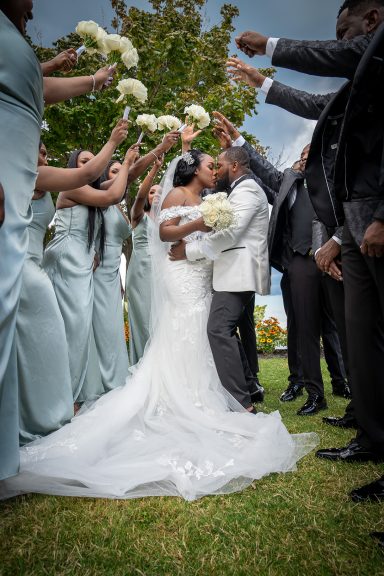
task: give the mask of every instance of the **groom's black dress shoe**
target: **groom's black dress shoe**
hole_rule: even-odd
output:
[[[352,490],[350,494],[351,499],[355,502],[373,501],[374,502],[384,500],[384,476],[379,479],[371,483],[362,486],[362,487]]]
[[[313,415],[322,410],[327,408],[327,404],[325,398],[317,394],[310,394],[306,402],[297,412],[298,415]]]
[[[265,390],[264,389],[259,383],[256,383],[256,387],[255,391],[250,394],[252,404],[260,402],[263,402]]]
[[[334,417],[330,416],[324,417],[322,419],[323,423],[336,427],[348,429],[346,428],[357,428],[357,421],[351,416],[345,415],[341,417]]]
[[[304,388],[303,384],[297,383],[293,383],[295,384],[290,384],[280,397],[280,401],[285,402],[293,401],[294,400],[299,396],[303,395],[303,388]]]
[[[383,457],[380,454],[373,452],[362,446],[354,439],[350,444],[344,447],[338,448],[323,449],[316,452],[317,457],[334,461],[353,462],[366,462],[370,461],[375,462],[379,462],[383,461]]]
[[[371,531],[370,536],[375,539],[382,548],[384,548],[384,532],[372,532]]]

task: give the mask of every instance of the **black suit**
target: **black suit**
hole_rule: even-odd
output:
[[[249,144],[245,142],[244,147],[250,155],[251,168],[263,185],[269,187],[268,199],[273,205],[268,235],[268,245],[271,264],[277,269],[283,272],[282,290],[288,323],[288,346],[291,380],[304,383],[308,392],[324,396],[324,388],[320,365],[320,336],[322,328],[322,282],[321,275],[309,253],[312,241],[311,226],[313,214],[310,206],[308,211],[298,215],[298,220],[293,218],[294,207],[305,203],[305,189],[303,175],[290,169],[280,172],[254,150]],[[337,365],[332,370],[338,380],[344,379],[339,346],[335,335],[335,345],[338,349],[333,358]],[[289,195],[296,189],[297,199],[291,210],[288,205]],[[304,227],[309,231],[310,238],[299,237]],[[300,243],[301,238],[304,242],[301,250]],[[294,245],[298,240],[297,251]],[[328,363],[332,366],[332,360]]]
[[[354,78],[352,82],[345,85],[329,103],[322,114],[315,131],[307,164],[309,190],[319,218],[329,226],[339,225],[345,219],[342,252],[347,334],[352,390],[359,427],[358,440],[365,447],[384,455],[384,259],[362,256],[360,249],[361,241],[366,230],[375,219],[384,222],[384,177],[383,170],[384,148],[384,23],[373,36],[360,37],[348,42],[298,43],[294,41],[278,41],[273,63],[308,73]],[[355,51],[351,57],[351,45]]]

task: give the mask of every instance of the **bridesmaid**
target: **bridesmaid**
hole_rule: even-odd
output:
[[[64,78],[42,78],[40,65],[32,49],[25,39],[27,21],[32,17],[33,0],[1,0],[0,7],[0,166],[0,212],[6,212],[0,230],[0,378],[0,480],[17,473],[19,462],[19,427],[16,344],[15,337],[17,312],[21,288],[23,266],[28,247],[28,227],[31,217],[30,203],[35,185],[38,150],[44,102],[50,104],[65,100],[103,87],[111,73],[107,66],[91,76]],[[44,190],[57,190],[57,172],[53,184],[41,185]]]
[[[93,331],[88,369],[83,388],[79,397],[79,401],[85,401],[124,384],[128,373],[129,364],[124,332],[124,324],[122,304],[122,287],[120,273],[120,266],[123,242],[131,235],[131,228],[128,218],[117,204],[104,210],[104,219],[106,232],[103,257],[93,274],[94,293],[92,323]],[[101,178],[101,188],[109,189],[122,166],[119,161],[111,160]]]
[[[162,164],[162,158],[156,160],[152,168],[145,178],[140,187],[131,211],[131,218],[133,249],[128,267],[126,279],[126,292],[128,304],[129,336],[129,359],[131,367],[137,363],[142,356],[149,336],[149,322],[151,303],[150,285],[151,267],[151,259],[148,249],[148,230],[151,223],[149,214],[153,200],[160,187],[153,182]]]
[[[73,415],[73,404],[67,345],[64,324],[51,282],[41,266],[43,257],[43,243],[46,230],[54,215],[55,211],[50,192],[35,190],[32,200],[32,221],[29,226],[29,246],[23,270],[20,299],[16,322],[16,344],[19,398],[20,444],[28,443],[57,429],[70,420]],[[44,144],[40,142],[38,166],[47,166],[47,152]]]
[[[89,185],[60,193],[56,204],[56,235],[46,248],[43,265],[51,279],[64,321],[68,346],[73,398],[76,403],[82,387],[87,369],[92,320],[93,300],[93,266],[95,251],[95,239],[102,222],[99,208],[105,208],[120,201],[126,189],[129,168],[138,157],[138,145],[133,145],[127,152],[120,171],[108,190],[101,190]],[[94,157],[90,151],[78,151],[73,156],[78,167],[85,166]],[[112,132],[110,139],[116,147],[126,138],[126,131],[117,126]],[[100,242],[101,259],[103,257],[104,237],[102,232]]]

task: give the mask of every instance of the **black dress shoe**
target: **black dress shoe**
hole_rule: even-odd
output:
[[[346,428],[353,428],[357,429],[357,421],[351,416],[345,415],[341,417],[334,417],[330,416],[324,417],[322,419],[323,423],[336,427],[348,429]]]
[[[376,502],[379,501],[384,500],[384,476],[379,479],[371,483],[362,486],[362,487],[352,490],[350,494],[351,499],[355,502],[372,501]]]
[[[344,447],[318,450],[315,455],[319,458],[322,458],[334,461],[353,462],[365,462],[370,461],[375,462],[379,462],[383,461],[383,457],[379,454],[371,451],[364,447],[354,440],[350,444]]]
[[[371,531],[370,536],[376,540],[380,546],[384,548],[384,532],[372,532]]]
[[[264,389],[260,384],[256,384],[256,390],[250,394],[252,404],[254,403],[263,402],[265,390]]]
[[[324,397],[317,394],[310,394],[306,402],[297,412],[298,415],[313,415],[322,410],[327,408],[327,404]]]
[[[332,383],[332,395],[342,397],[347,399],[351,399],[351,391],[348,382],[344,381],[340,382],[342,383]]]
[[[303,391],[304,385],[300,383],[293,383],[295,384],[290,384],[280,397],[280,401],[285,402],[287,402],[295,400],[298,396],[302,396],[303,395]]]

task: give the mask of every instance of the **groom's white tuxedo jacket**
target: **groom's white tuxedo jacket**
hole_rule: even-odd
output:
[[[270,271],[267,241],[269,217],[268,203],[265,193],[252,177],[242,176],[235,184],[228,198],[233,208],[236,218],[236,223],[228,229],[206,235],[201,239],[186,243],[186,258],[191,261],[207,258],[214,260],[213,271],[213,290],[221,292],[238,292],[253,291],[265,296],[270,290]]]

